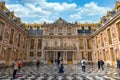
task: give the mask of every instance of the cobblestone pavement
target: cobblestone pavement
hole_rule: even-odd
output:
[[[65,68],[63,69],[65,70],[64,74],[62,74],[58,73],[58,67],[55,65],[41,65],[38,70],[36,67],[37,66],[26,66],[21,68],[23,69],[19,70],[21,71],[17,73],[17,79],[12,79],[12,74],[13,70],[12,68],[2,69],[0,71],[0,80],[120,80],[119,74],[120,76],[120,71],[114,68],[110,67],[105,67],[104,71],[100,70],[97,69],[97,66],[93,65],[95,66],[88,66],[87,64],[87,68],[86,72],[82,72],[81,69],[81,65],[64,65]]]

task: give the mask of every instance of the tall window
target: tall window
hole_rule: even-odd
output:
[[[23,48],[27,47],[25,45],[25,43],[26,41],[24,36],[23,44]]]
[[[21,34],[19,34],[18,41],[18,48],[20,46],[20,42]]]
[[[48,35],[54,35],[54,28],[50,28],[50,34]]]
[[[103,38],[103,34],[101,32],[101,45],[104,46]]]
[[[106,60],[106,58],[105,49],[103,50],[103,54],[104,58],[103,56],[105,62]]]
[[[84,54],[85,53],[81,52],[82,56],[82,60],[84,58]]]
[[[1,21],[0,23],[0,40],[2,40],[3,31],[4,25]]]
[[[58,30],[58,35],[62,35],[62,27],[59,27]]]
[[[41,52],[37,52],[37,57],[41,57]]]
[[[13,39],[14,31],[12,28],[11,31],[9,43],[12,44],[13,43]]]
[[[120,42],[120,22],[116,24],[118,35],[119,40]]]
[[[88,61],[92,61],[92,52],[88,52]]]
[[[109,28],[107,31],[108,36],[109,44],[112,44],[112,40],[110,30]]]
[[[79,49],[83,49],[84,48],[83,45],[83,39],[80,39],[79,42]]]
[[[34,39],[31,39],[31,42],[30,49],[34,49]]]
[[[1,21],[0,24],[0,35],[4,34],[3,33],[3,29],[4,25]]]
[[[90,39],[87,39],[87,48],[90,49],[91,49],[91,43]]]
[[[71,28],[67,28],[67,35],[71,35]]]
[[[47,41],[45,46],[48,47],[48,43]]]
[[[38,49],[41,49],[42,41],[41,39],[38,39]]]
[[[57,42],[56,40],[54,44],[55,46],[53,47],[57,47]]]
[[[96,46],[98,49],[98,40],[96,36]]]
[[[34,52],[30,52],[30,57],[33,57],[34,56]]]

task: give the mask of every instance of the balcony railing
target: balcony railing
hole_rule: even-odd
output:
[[[77,47],[70,46],[66,47],[49,47],[45,46],[44,49],[45,50],[77,50]]]
[[[54,35],[54,33],[49,33],[49,35]]]
[[[63,33],[58,33],[58,35],[63,35]]]

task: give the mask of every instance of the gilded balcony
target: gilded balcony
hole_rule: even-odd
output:
[[[50,47],[46,46],[45,45],[44,50],[77,50],[77,47],[73,46],[69,46],[65,47],[64,46],[58,47]]]

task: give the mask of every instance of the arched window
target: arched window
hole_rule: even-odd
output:
[[[67,35],[71,35],[71,28],[69,28],[71,27],[67,28]]]
[[[4,35],[3,34],[4,23],[0,22],[0,35]]]
[[[56,40],[54,44],[55,46],[56,48],[57,46],[57,42]]]
[[[59,27],[58,30],[58,35],[62,35],[62,27]]]
[[[50,28],[50,35],[54,35],[54,28]]]

